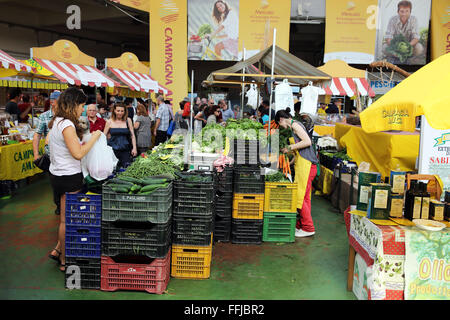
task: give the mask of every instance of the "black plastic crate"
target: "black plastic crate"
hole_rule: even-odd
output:
[[[182,215],[189,215],[193,214],[200,215],[210,215],[214,213],[215,201],[212,201],[208,203],[204,203],[200,201],[195,200],[191,201],[181,200],[173,200],[173,214]]]
[[[165,223],[153,224],[154,223],[131,222],[130,221],[102,222],[102,255],[113,257],[119,255],[140,255],[152,258],[163,258],[167,253],[171,245],[172,227],[172,218]]]
[[[231,228],[231,242],[238,244],[261,244],[263,235],[263,220],[257,219],[232,219]]]
[[[260,149],[258,140],[243,140],[235,139],[233,145],[233,158],[236,164],[240,165],[256,164],[260,164],[260,157],[259,153]]]
[[[224,217],[216,216],[215,221],[214,230],[213,234],[214,242],[230,242],[231,234],[231,217]]]
[[[265,189],[265,176],[263,175],[259,166],[236,166],[234,172],[234,193],[248,193],[252,194],[259,193],[264,193]]]
[[[189,233],[206,234],[212,232],[214,225],[214,216],[212,215],[203,216],[184,214],[186,215],[174,215],[172,219],[172,229],[174,232],[185,233]]]
[[[213,183],[203,184],[196,184],[192,185],[182,181],[174,181],[173,195],[173,199],[177,201],[196,201],[206,203],[211,203],[214,199],[215,191],[215,187]]]
[[[66,257],[65,287],[71,289],[100,289],[101,283],[101,258],[80,258]],[[76,276],[77,277],[76,273],[79,272],[80,279],[79,288],[73,287],[78,284],[74,281]],[[73,266],[77,266],[79,268],[74,268]]]

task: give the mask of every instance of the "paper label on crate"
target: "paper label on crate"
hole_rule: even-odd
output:
[[[81,238],[81,241],[84,242],[88,241],[88,239],[86,238]]]
[[[119,196],[117,197],[121,200],[141,201],[145,201],[147,198],[144,196],[137,196],[125,195],[121,195],[123,196]]]
[[[83,205],[84,206],[80,206],[79,209],[80,210],[86,210],[87,207]]]
[[[359,199],[361,203],[368,203],[368,198],[370,187],[371,186],[361,186],[360,191],[360,199]]]
[[[388,198],[389,194],[388,190],[376,190],[375,194],[374,207],[374,208],[381,209],[386,209],[388,205]]]

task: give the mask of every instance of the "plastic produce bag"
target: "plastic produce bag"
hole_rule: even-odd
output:
[[[118,162],[118,160],[113,151],[112,147],[108,146],[106,137],[103,132],[99,138],[91,149],[81,161],[81,165],[84,178],[89,175],[96,180],[100,181],[108,178],[113,172]],[[82,141],[83,143],[89,141],[91,134],[85,134]]]

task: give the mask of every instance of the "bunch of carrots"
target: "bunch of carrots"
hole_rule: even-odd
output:
[[[274,131],[280,127],[278,126],[280,125],[276,124],[275,120],[271,120],[270,124],[271,132],[269,133],[273,134],[276,132]],[[268,122],[263,126],[266,131],[266,135],[267,137],[268,133],[269,122]]]
[[[282,169],[284,175],[286,176],[291,173],[290,165],[288,156],[286,154],[282,154],[279,156],[277,168]]]

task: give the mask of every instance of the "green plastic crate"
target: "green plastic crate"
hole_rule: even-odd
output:
[[[295,242],[295,234],[296,218],[297,212],[289,213],[282,213],[264,212],[263,233],[263,242]]]

